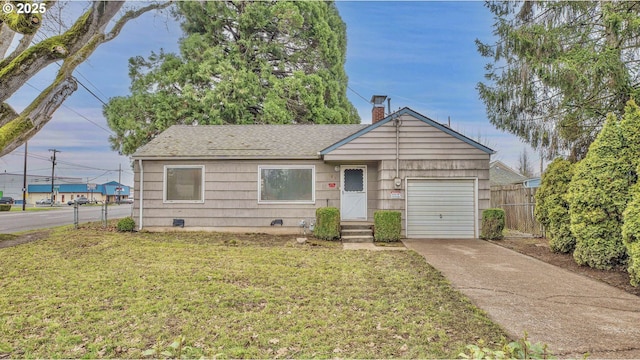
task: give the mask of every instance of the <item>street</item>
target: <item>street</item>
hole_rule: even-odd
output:
[[[0,212],[0,233],[7,233],[53,227],[62,225],[73,224],[74,217],[73,212],[73,206],[69,206],[53,210],[44,211],[10,212]],[[83,223],[95,221],[100,221],[102,217],[101,213],[103,208],[100,206],[79,206],[79,222]],[[130,204],[108,206],[108,219],[122,218],[127,216],[131,216],[132,205]]]

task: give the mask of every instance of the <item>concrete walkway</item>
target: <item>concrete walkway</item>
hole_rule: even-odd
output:
[[[514,338],[521,338],[526,330],[531,341],[545,343],[552,352],[563,358],[579,358],[586,353],[590,353],[590,359],[607,358],[640,358],[640,298],[603,283],[543,262],[482,240],[412,240],[403,240],[407,247],[419,253],[451,282],[453,286],[472,300],[476,305],[484,310]]]

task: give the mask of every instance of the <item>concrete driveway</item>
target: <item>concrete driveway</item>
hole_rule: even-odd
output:
[[[640,358],[640,298],[598,281],[568,271],[482,240],[411,240],[403,240],[405,246],[424,256],[428,263],[437,269],[458,289],[484,310],[514,338],[522,337],[525,331],[532,342],[546,343],[551,351],[560,357],[581,357],[586,353],[590,353],[590,358]]]

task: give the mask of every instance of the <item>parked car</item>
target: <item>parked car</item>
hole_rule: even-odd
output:
[[[84,197],[78,197],[78,198],[71,200],[67,202],[68,205],[72,205],[75,203],[77,203],[79,205],[81,205],[89,203],[89,202],[88,198]]]
[[[0,204],[14,204],[14,199],[11,197],[1,197],[0,200]]]
[[[129,198],[125,199],[122,199],[120,202],[124,204],[133,204],[134,200],[135,199]]]
[[[43,198],[43,199],[36,201],[36,205],[51,205],[52,203],[51,199],[49,198]]]

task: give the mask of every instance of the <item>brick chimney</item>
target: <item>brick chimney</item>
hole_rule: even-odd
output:
[[[385,107],[384,102],[387,98],[387,96],[385,95],[373,95],[371,99],[371,103],[373,104],[372,113],[372,124],[377,122],[381,120],[385,117]]]

